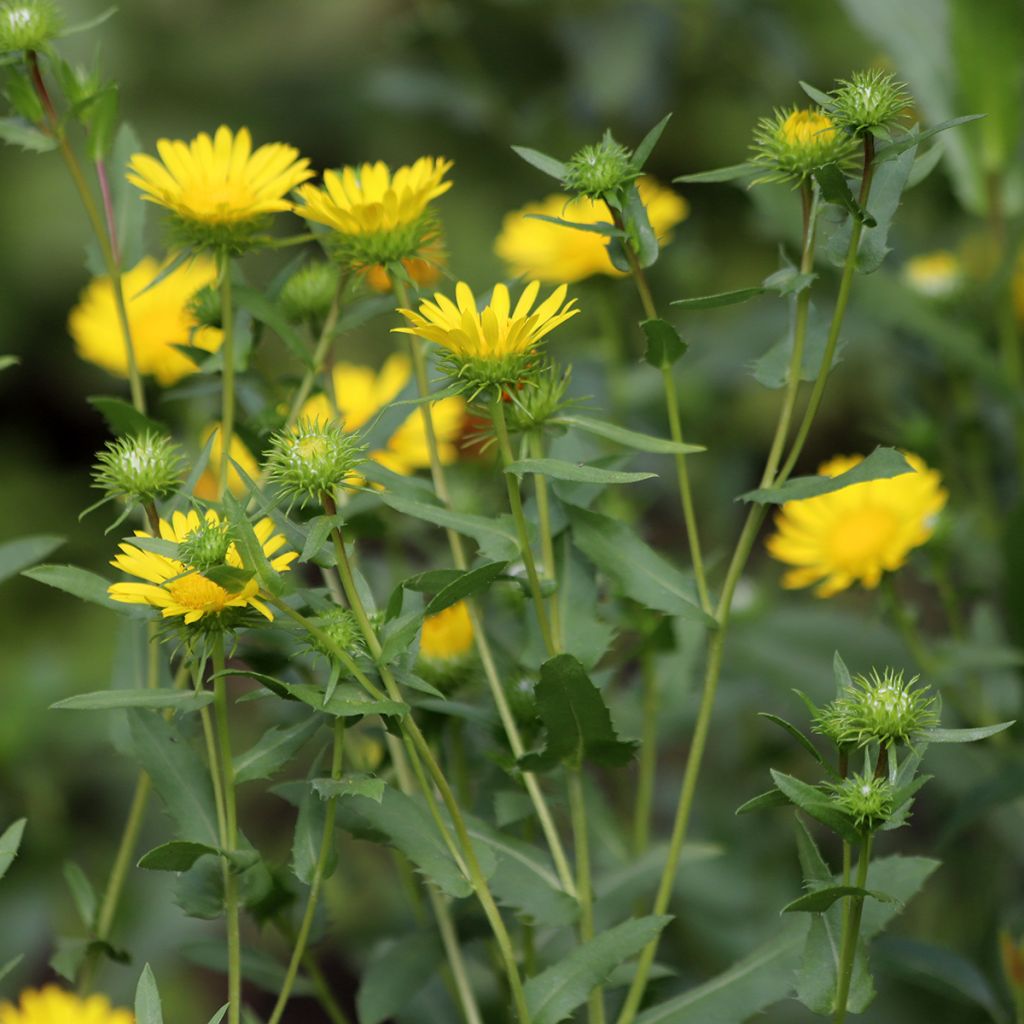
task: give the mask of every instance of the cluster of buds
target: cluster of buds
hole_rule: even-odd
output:
[[[300,419],[293,427],[284,429],[272,436],[269,449],[265,454],[265,470],[267,478],[278,487],[283,496],[302,505],[321,502],[324,494],[331,495],[335,488],[345,485],[365,459],[366,446],[358,434],[345,432],[336,422],[317,419]]]

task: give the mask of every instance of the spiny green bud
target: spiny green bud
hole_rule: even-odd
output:
[[[833,102],[831,110],[837,126],[856,136],[861,136],[868,132],[887,135],[890,129],[897,127],[912,99],[904,83],[898,82],[892,74],[878,70],[854,71],[850,81],[840,80],[838,88],[832,91]]]
[[[563,186],[569,191],[595,199],[601,198],[607,193],[613,192],[635,180],[641,173],[633,164],[631,151],[615,141],[610,132],[606,131],[600,143],[583,147],[567,162]]]
[[[843,164],[849,161],[856,147],[854,141],[836,130],[836,125],[829,115],[817,108],[799,109],[795,107],[776,109],[770,117],[760,119],[754,131],[754,141],[751,147],[754,151],[753,163],[769,172],[755,180],[752,184],[790,181],[798,185],[807,179],[815,169],[831,163]]]
[[[271,438],[271,446],[265,454],[265,469],[268,479],[275,483],[284,495],[303,505],[320,500],[323,494],[330,494],[335,487],[344,485],[365,460],[365,445],[358,434],[345,432],[335,421],[325,422],[319,419],[302,419],[292,427],[279,432]]]
[[[58,34],[62,26],[62,17],[56,7],[46,0],[9,0],[0,5],[0,52],[27,50],[38,50]]]
[[[567,404],[565,397],[570,381],[571,367],[563,371],[554,364],[550,364],[546,369],[527,381],[524,387],[513,393],[509,411],[509,426],[514,431],[527,431],[539,428],[563,411]]]
[[[202,573],[225,564],[230,550],[234,542],[233,532],[229,522],[225,520],[214,521],[200,516],[200,523],[179,545],[179,560]]]
[[[287,318],[294,323],[309,321],[319,323],[323,321],[332,305],[337,292],[339,276],[338,268],[324,261],[315,261],[301,268],[287,280],[280,294],[280,302]]]
[[[106,492],[109,497],[122,498],[133,504],[145,505],[170,495],[177,489],[181,477],[183,457],[179,448],[169,437],[152,431],[142,435],[122,437],[107,443],[105,450],[97,454],[97,461],[93,468],[93,486]]]
[[[893,788],[887,779],[855,774],[838,783],[828,784],[834,805],[853,819],[855,827],[862,832],[873,832],[886,822],[894,812]]]
[[[206,285],[193,294],[188,304],[188,309],[198,326],[220,328],[222,324],[221,301],[219,289],[212,285]]]
[[[902,673],[887,668],[881,676],[873,669],[868,677],[861,675],[853,678],[853,685],[845,688],[838,698],[824,709],[814,725],[814,730],[828,736],[839,746],[852,745],[860,747],[872,742],[888,747],[898,742],[909,743],[914,735],[937,725],[939,720],[936,698],[926,686],[916,687],[917,675],[905,683]]]
[[[350,610],[338,607],[333,607],[315,619],[314,624],[325,634],[332,644],[350,654],[355,654],[363,649],[363,640],[357,620]],[[313,636],[309,644],[310,650],[320,653],[330,660],[335,657],[329,645]]]

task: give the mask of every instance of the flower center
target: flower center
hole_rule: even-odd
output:
[[[250,190],[241,183],[229,181],[218,183],[204,182],[191,188],[183,189],[179,205],[193,216],[197,215],[206,218],[218,218],[225,221],[231,221],[252,215],[253,196]]]
[[[820,144],[830,142],[835,135],[831,119],[826,116],[816,112],[805,110],[800,110],[791,114],[783,124],[782,133],[786,142],[791,145]]]
[[[856,575],[861,572],[866,561],[872,561],[878,558],[890,540],[898,524],[896,519],[890,510],[876,506],[867,506],[847,514],[837,523],[829,539],[830,554],[836,564]]]
[[[169,583],[167,589],[178,604],[191,610],[208,612],[213,611],[218,612],[223,610],[227,602],[232,596],[222,587],[197,573],[190,573]]]

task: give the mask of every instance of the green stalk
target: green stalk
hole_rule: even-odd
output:
[[[221,349],[222,373],[221,457],[219,471],[218,498],[222,500],[227,489],[231,460],[231,448],[234,430],[235,398],[235,370],[233,317],[230,266],[230,259],[225,251],[221,260],[221,317],[223,340]]]
[[[546,609],[539,576],[531,547],[528,528],[522,504],[519,479],[514,473],[503,472],[510,508],[515,523],[521,552],[538,621],[544,644],[549,657],[558,653]],[[515,461],[512,450],[503,407],[503,401],[500,394],[491,404],[491,417],[495,428],[501,465],[503,469]]]
[[[554,642],[559,650],[563,648],[561,617],[557,592],[556,566],[551,521],[547,478],[541,472],[533,475],[538,512],[542,558],[543,578],[556,585],[548,602],[548,611]],[[545,456],[543,436],[538,430],[529,434],[530,453],[533,458],[540,459]]]
[[[835,1008],[834,1024],[842,1024],[846,1017],[847,1003],[854,967],[864,900],[864,896],[852,896],[847,898],[850,908],[849,915],[846,919],[842,937]],[[862,842],[855,886],[862,888],[866,886],[872,841],[871,834],[866,834]]]
[[[225,668],[224,641],[222,632],[216,632],[213,637],[214,705],[225,812],[225,827],[221,846],[227,855],[236,852],[238,838],[234,775],[229,728]],[[241,954],[238,887],[237,880],[230,857],[226,855],[224,862],[225,911],[227,922],[229,1007],[228,1018],[229,1024],[241,1024]]]
[[[268,1024],[278,1024],[287,1005],[301,963],[306,952],[306,948],[328,862],[335,845],[335,821],[337,797],[333,796],[327,800],[322,840],[309,891],[305,910],[284,980]],[[331,779],[338,780],[341,776],[344,740],[344,718],[335,718],[331,770]]]
[[[303,958],[303,969],[313,985],[318,1001],[332,1024],[352,1024],[333,995],[319,966],[313,957],[308,952]]]
[[[650,825],[653,802],[657,761],[657,736],[658,714],[660,704],[657,675],[653,656],[648,650],[641,655],[641,668],[643,680],[641,741],[639,753],[638,780],[635,801],[632,841],[634,855],[638,857],[648,849]]]
[[[594,939],[593,903],[586,803],[582,785],[582,775],[579,768],[567,768],[568,791],[576,857],[578,899],[580,907],[580,940],[584,943]],[[588,1017],[590,1024],[604,1024],[605,1018],[603,989],[599,984],[591,992],[588,999]]]

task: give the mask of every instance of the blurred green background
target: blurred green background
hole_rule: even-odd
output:
[[[319,168],[379,158],[398,165],[425,153],[454,158],[453,187],[440,203],[453,273],[482,290],[505,273],[491,250],[504,212],[553,191],[552,183],[511,154],[513,142],[565,156],[609,127],[630,146],[668,111],[674,115],[648,167],[660,180],[743,161],[754,121],[775,107],[802,102],[800,78],[825,88],[857,67],[879,63],[909,78],[920,104],[923,82],[968,114],[958,9],[937,0],[848,0],[608,0],[289,0],[134,0],[98,30],[67,40],[62,52],[83,63],[98,55],[106,74],[121,83],[122,110],[149,150],[158,137],[188,137],[221,124],[250,126],[256,142],[288,140]],[[994,343],[982,291],[952,310],[891,305],[901,266],[910,256],[935,249],[985,250],[986,220],[942,167],[905,197],[885,270],[858,285],[845,331],[846,349],[802,466],[809,473],[823,457],[886,443],[914,448],[945,473],[952,497],[940,538],[902,584],[923,609],[924,625],[943,625],[929,584],[936,559],[950,562],[980,646],[1001,647],[1019,620],[999,592],[1009,553],[997,524],[1017,501],[1010,413],[1003,394],[980,381]],[[852,592],[826,603],[778,590],[779,569],[758,553],[742,590],[694,833],[723,852],[684,871],[685,922],[659,956],[688,985],[721,970],[778,927],[776,910],[800,884],[788,824],[733,817],[734,807],[766,787],[768,766],[797,770],[791,748],[753,713],[794,711],[789,687],[827,695],[834,648],[858,668],[884,662],[914,667],[874,596]],[[0,960],[27,951],[17,982],[43,979],[55,932],[74,932],[74,913],[59,872],[73,857],[100,887],[120,829],[135,771],[111,749],[106,720],[46,710],[59,697],[109,686],[116,648],[113,615],[17,578],[0,589],[0,823],[25,814],[30,824],[22,857],[0,889]],[[59,558],[101,571],[111,549],[102,517],[76,518],[92,499],[87,469],[107,430],[83,396],[124,389],[75,357],[64,324],[87,276],[82,261],[86,222],[58,157],[4,149],[0,163],[0,348],[22,362],[0,376],[0,540],[45,531],[69,537]],[[1005,1001],[998,977],[997,929],[1024,927],[1020,874],[1024,853],[1019,802],[1024,765],[1013,740],[996,751],[946,747],[933,753],[930,768],[940,779],[921,799],[912,829],[892,835],[885,852],[931,852],[941,837],[944,866],[893,931],[947,947],[980,966]],[[758,473],[779,399],[744,372],[786,332],[786,310],[768,303],[689,316],[682,327],[692,346],[680,370],[687,438],[712,447],[693,467],[712,558],[728,555],[741,509],[732,500]],[[791,242],[798,225],[797,197],[784,187],[681,186],[692,211],[650,276],[659,301],[750,285],[777,268],[779,239]],[[598,367],[621,350],[614,323],[638,355],[635,299],[627,284],[598,281],[574,288],[584,312],[563,335],[558,354],[576,363],[576,390],[637,428],[661,432],[657,377],[631,357],[616,368],[609,387]],[[126,1002],[143,960],[158,964],[170,1020],[204,1020],[218,1003],[216,978],[183,965],[173,951],[217,931],[179,913],[163,876],[134,873],[120,936],[137,951],[135,966],[107,969],[108,990]],[[880,996],[864,1022],[971,1022],[991,1019],[975,1006],[930,989],[895,952],[879,978]],[[692,714],[692,655],[675,662],[663,723],[662,826],[666,828]],[[354,944],[329,962],[342,990],[376,933],[358,931],[358,898],[337,886],[330,912],[353,923]],[[648,538],[681,559],[686,555],[668,476],[647,512]],[[945,829],[975,785],[1011,778],[1001,806],[965,832]],[[394,346],[384,317],[352,335],[345,357],[379,364]],[[1005,717],[1019,712],[1019,679],[999,665],[983,670],[988,700]],[[1005,94],[1020,96],[1020,48],[1001,65],[984,40]],[[64,1],[71,22],[98,14],[99,3]],[[796,1022],[812,1018],[789,1002],[765,1020]],[[1001,156],[1008,181],[1021,160],[1018,143]],[[985,144],[984,131],[972,125],[963,135],[974,148]],[[154,808],[147,831],[158,842],[165,825]],[[275,265],[255,260],[249,273],[265,280]],[[623,706],[622,727],[630,733],[636,710]],[[1024,7],[984,2],[1001,16]],[[297,1001],[291,1021],[315,1020]],[[1008,223],[1017,201],[1007,189]]]

